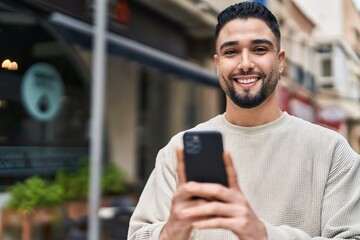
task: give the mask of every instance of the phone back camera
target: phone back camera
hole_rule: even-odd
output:
[[[199,136],[197,135],[189,135],[185,137],[184,146],[186,153],[191,154],[197,154],[201,152],[201,140]]]

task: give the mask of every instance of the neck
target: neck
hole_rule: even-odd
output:
[[[262,125],[273,121],[277,119],[282,115],[282,111],[279,106],[277,102],[276,95],[270,96],[267,100],[258,106],[254,108],[249,109],[241,108],[236,105],[227,97],[227,100],[225,118],[231,123],[236,125],[249,127]]]

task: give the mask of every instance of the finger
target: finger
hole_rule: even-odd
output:
[[[182,202],[184,207],[186,208],[199,205],[200,204],[208,202],[207,198],[202,195],[207,196],[207,195],[199,193],[198,192],[199,187],[195,186],[199,184],[200,183],[192,182],[187,182],[178,186],[177,190],[174,195],[173,200],[176,201]],[[184,202],[187,201],[187,203]]]
[[[229,187],[230,188],[238,189],[241,192],[238,182],[237,175],[235,169],[233,165],[233,162],[229,153],[230,152],[224,151],[223,156],[225,168],[227,174],[227,178]]]
[[[217,183],[206,183],[192,182],[192,181],[185,184],[183,184],[180,189],[183,195],[199,198],[204,199],[208,201],[212,201],[216,200],[217,201],[230,202],[235,199],[237,199],[236,194],[240,192],[237,190],[228,188],[221,184]]]
[[[176,171],[178,179],[178,184],[181,185],[185,183],[186,183],[185,165],[184,158],[184,153],[182,148],[177,147],[176,150],[177,162],[177,166]]]
[[[202,218],[225,217],[233,217],[237,215],[238,214],[240,215],[244,208],[245,207],[239,204],[228,204],[223,202],[217,201],[207,201],[209,202],[204,202],[201,204],[192,206],[185,209],[184,209],[182,213],[184,217],[191,218],[198,218],[198,219]]]
[[[239,225],[238,221],[234,221],[233,219],[221,217],[215,217],[217,218],[212,218],[200,219],[200,220],[193,223],[192,226],[195,229],[211,229],[216,228],[227,229],[232,231],[235,232],[239,228],[238,224]]]

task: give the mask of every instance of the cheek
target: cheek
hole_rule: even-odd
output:
[[[279,66],[277,59],[271,58],[267,58],[269,59],[262,59],[262,60],[257,62],[257,64],[256,64],[260,71],[266,74],[270,74],[269,73],[274,71],[274,70],[278,71],[276,70],[280,67]]]
[[[232,61],[228,61],[224,60],[222,62],[221,60],[217,66],[218,75],[227,75],[232,72],[235,71],[236,67],[236,65],[234,65]]]

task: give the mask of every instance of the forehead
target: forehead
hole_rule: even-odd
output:
[[[276,38],[271,30],[264,21],[256,18],[250,18],[246,19],[235,19],[230,21],[224,25],[219,34],[216,44],[216,48],[218,51],[219,46],[225,42],[230,41],[245,42],[250,41],[256,39],[266,39],[272,42],[275,47],[276,45]]]

